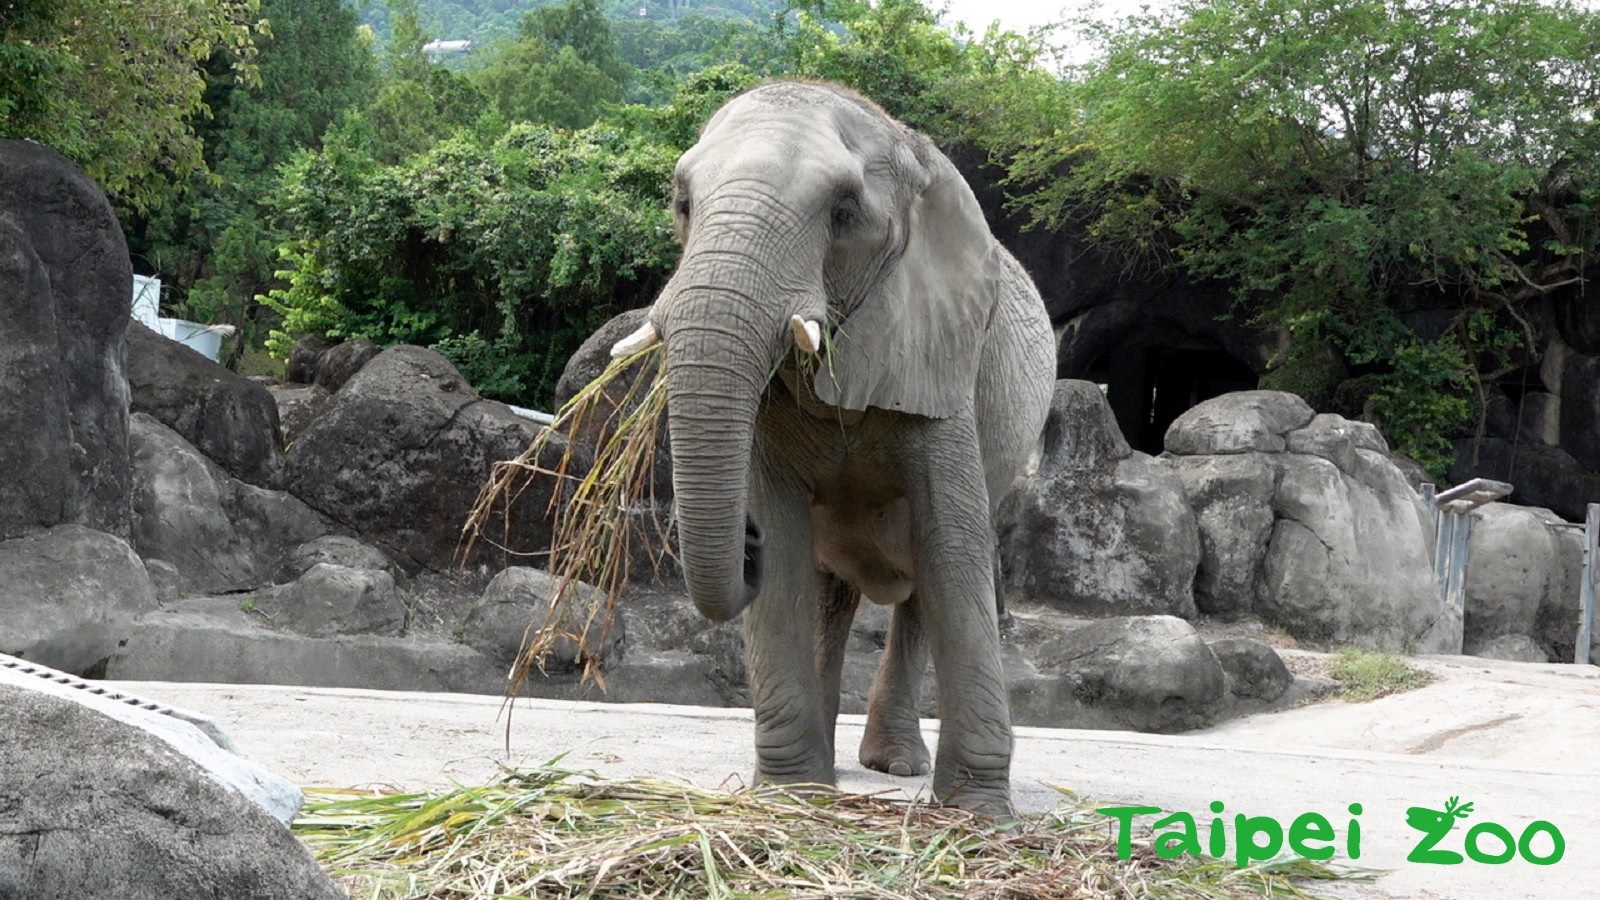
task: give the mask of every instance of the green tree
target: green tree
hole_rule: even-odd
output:
[[[318,147],[325,132],[348,108],[366,102],[374,88],[375,70],[369,39],[360,31],[354,15],[341,0],[264,0],[261,10],[272,32],[259,42],[258,78],[242,82],[223,61],[214,59],[206,98],[214,115],[195,124],[214,177],[189,179],[173,202],[166,203],[130,235],[133,249],[168,282],[183,314],[202,322],[227,321],[246,329],[240,349],[257,339],[255,296],[271,287],[280,234],[265,203],[276,182],[276,170],[302,148]]]
[[[524,18],[517,38],[495,48],[475,77],[501,114],[509,120],[539,122],[580,129],[592,123],[607,105],[619,102],[624,96],[631,68],[620,58],[615,37],[598,0],[568,0],[536,9]]]
[[[1141,14],[1100,29],[1103,52],[1073,88],[1076,113],[1014,136],[1012,176],[1032,190],[1020,199],[1048,224],[1073,221],[1129,256],[1173,264],[1234,287],[1243,311],[1287,330],[1294,339],[1282,365],[1332,349],[1358,378],[1335,391],[1350,412],[1374,415],[1398,447],[1439,473],[1449,460],[1450,437],[1468,426],[1484,383],[1535,354],[1529,307],[1550,291],[1579,277],[1596,250],[1600,193],[1600,16],[1561,0],[1183,0],[1168,14]],[[1413,331],[1413,313],[1432,308],[1451,313],[1443,331]]]
[[[0,5],[0,137],[32,139],[53,147],[74,160],[125,206],[138,210],[153,208],[182,179],[207,172],[202,146],[194,128],[195,117],[205,115],[205,62],[220,52],[236,78],[253,78],[256,36],[263,30],[257,19],[258,0],[10,0]]]
[[[357,146],[334,141],[290,167],[276,197],[291,234],[281,247],[288,281],[266,299],[284,318],[272,341],[273,352],[284,354],[295,336],[311,332],[431,346],[448,355],[487,396],[528,405],[547,406],[565,361],[591,331],[617,312],[646,303],[659,290],[678,258],[667,207],[673,164],[693,138],[703,117],[756,79],[747,69],[726,65],[699,74],[662,108],[626,107],[594,126],[575,132],[540,124],[522,123],[491,139],[470,128],[398,163],[384,164]]]

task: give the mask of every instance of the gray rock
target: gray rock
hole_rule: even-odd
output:
[[[115,650],[137,616],[158,606],[156,589],[134,550],[122,538],[74,525],[63,525],[37,534],[0,543],[0,651],[78,675],[93,674]]]
[[[1254,608],[1259,579],[1274,521],[1273,504],[1278,469],[1272,456],[1258,452],[1231,455],[1173,457],[1171,461],[1195,513],[1199,537],[1200,557],[1195,583],[1195,603],[1201,611],[1211,614],[1247,613]]]
[[[344,635],[315,637],[274,629],[259,614],[243,612],[239,595],[217,598],[194,597],[146,615],[137,623],[107,665],[106,678],[121,680],[160,680],[241,684],[285,684],[366,689],[499,694],[506,690],[506,669],[465,645],[435,636]]]
[[[0,140],[0,298],[0,428],[0,541],[65,524],[79,524],[126,538],[129,527],[127,446],[128,389],[124,371],[124,332],[129,320],[132,268],[121,228],[104,192],[68,159],[34,142]]]
[[[374,342],[359,338],[348,340],[329,348],[318,356],[316,365],[315,385],[331,392],[337,392],[368,363],[382,351]]]
[[[1172,731],[1204,725],[1217,712],[1224,695],[1224,672],[1216,657],[1188,623],[1172,616],[1140,616],[1101,619],[1046,643],[1035,654],[1042,671],[1068,678],[1076,699],[1088,707],[1113,711],[1120,720],[1139,730]]]
[[[253,485],[272,488],[283,454],[277,405],[268,389],[217,364],[200,354],[133,321],[127,332],[128,361],[127,370],[133,413],[147,413],[168,426],[230,475]]]
[[[1208,645],[1226,675],[1228,692],[1237,697],[1270,701],[1276,700],[1284,694],[1294,682],[1294,677],[1275,650],[1263,642],[1246,638],[1228,638],[1212,642]]]
[[[304,431],[320,411],[329,396],[329,391],[315,385],[281,384],[266,386],[276,403],[284,445],[292,444]]]
[[[556,580],[543,570],[517,566],[506,568],[489,584],[479,605],[469,613],[463,624],[463,641],[497,661],[508,665],[517,660],[525,640],[547,626],[556,630],[553,646],[542,662],[543,671],[560,673],[580,670],[590,657],[604,666],[620,658],[625,632],[624,618],[618,615],[608,622],[604,594],[591,586],[579,583],[572,586],[554,621],[550,620],[550,601],[556,589]],[[580,639],[591,649],[588,655],[580,653]]]
[[[1257,592],[1256,610],[1266,619],[1301,639],[1324,643],[1351,643],[1386,649],[1412,649],[1424,652],[1454,650],[1437,630],[1444,609],[1431,573],[1432,548],[1426,513],[1420,498],[1384,454],[1369,450],[1357,450],[1357,471],[1348,473],[1324,458],[1287,453],[1279,459],[1281,473],[1274,501],[1275,520]]]
[[[610,347],[637,329],[644,321],[646,308],[624,312],[613,318],[590,336],[569,359],[556,386],[554,402],[558,409],[604,372],[611,362]],[[594,415],[585,420],[577,430],[569,434],[569,438],[585,460],[592,459],[604,436],[604,425],[626,400],[628,412],[636,409],[643,396],[642,390],[630,394],[631,387],[641,379],[655,378],[657,356],[636,363],[610,381],[603,390],[603,399]],[[658,501],[669,501],[673,495],[671,480],[671,450],[664,416],[657,433],[656,464],[651,486]]]
[[[164,560],[156,559],[146,559],[144,563],[146,571],[154,585],[158,602],[162,604],[169,603],[180,598],[185,593],[185,585],[183,577],[175,565]]]
[[[1042,438],[1042,455],[1039,467],[1041,472],[1105,471],[1133,453],[1119,427],[1103,392],[1096,383],[1073,379],[1060,379],[1056,383]]]
[[[1522,634],[1504,634],[1480,643],[1468,643],[1467,654],[1478,657],[1517,662],[1546,663],[1551,661],[1544,647],[1532,637]]]
[[[182,437],[145,413],[134,414],[130,429],[133,478],[133,543],[143,557],[166,560],[177,567],[190,587],[203,593],[248,590],[272,583],[280,560],[288,549],[331,532],[332,526],[306,505],[284,492],[265,489],[234,479],[184,441]]]
[[[299,788],[242,754],[230,738],[213,719],[72,676],[57,669],[0,656],[0,685],[36,692],[63,699],[153,735],[202,768],[211,777],[249,799],[284,825],[291,824],[305,800]]]
[[[1191,408],[1173,422],[1165,436],[1165,448],[1169,453],[1187,455],[1230,454],[1252,451],[1281,452],[1287,449],[1286,434],[1307,425],[1315,415],[1304,400],[1293,394],[1276,391],[1255,390],[1230,393],[1203,402]]]
[[[1568,610],[1575,628],[1582,563],[1582,529],[1568,528],[1560,518],[1548,510],[1492,502],[1479,508],[1474,514],[1466,579],[1465,642],[1469,647],[1486,644],[1501,636],[1541,634],[1541,615],[1554,610]],[[1572,638],[1568,638],[1562,658],[1570,659]]]
[[[1356,451],[1362,449],[1388,454],[1387,444],[1375,427],[1369,423],[1348,420],[1338,415],[1318,414],[1306,426],[1291,432],[1286,437],[1288,452],[1317,456],[1328,460],[1344,471],[1355,471],[1358,466]]]
[[[8,825],[0,831],[0,896],[33,897],[105,896],[137,900],[188,897],[263,897],[338,898],[345,896],[285,827],[248,799],[224,786],[159,738],[60,697],[0,685],[0,731],[10,738],[0,743],[0,816]]]
[[[406,607],[400,598],[393,579],[387,572],[349,568],[327,563],[316,563],[303,575],[293,582],[260,592],[255,597],[255,610],[278,628],[305,635],[319,637],[350,634],[400,634],[406,623]]]
[[[383,351],[338,391],[286,453],[283,482],[290,492],[367,542],[377,546],[409,572],[424,567],[444,572],[464,563],[503,566],[509,556],[486,541],[477,542],[469,559],[458,559],[462,529],[495,463],[518,457],[536,437],[539,426],[512,413],[504,404],[482,400],[441,355],[418,347],[402,346]],[[552,487],[551,479],[535,479],[512,510],[510,531],[491,537],[514,552],[541,553],[549,548],[550,532],[546,514]],[[564,445],[559,438],[552,443],[550,466]]]
[[[325,563],[357,570],[385,571],[392,576],[400,576],[401,572],[381,551],[356,539],[341,535],[326,535],[296,546],[285,554],[276,574],[279,582],[290,582],[304,575],[317,564]]]
[[[292,347],[285,368],[285,379],[292,384],[310,385],[315,381],[317,365],[323,353],[333,346],[335,342],[323,335],[311,334],[298,337]]]
[[[1069,470],[1058,473],[1045,470],[1021,480],[1001,511],[1000,544],[1001,565],[1007,599],[1033,600],[1078,613],[1101,616],[1153,612],[1195,616],[1193,585],[1200,554],[1198,530],[1181,481],[1166,462],[1136,452],[1099,471]]]

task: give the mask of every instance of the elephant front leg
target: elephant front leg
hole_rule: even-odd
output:
[[[858,759],[864,767],[898,776],[919,776],[928,773],[931,760],[920,730],[920,712],[923,680],[928,660],[928,648],[917,596],[913,595],[895,606],[884,654],[869,692],[867,722]]]
[[[940,698],[941,725],[932,789],[940,801],[999,817],[1012,818],[1009,775],[1013,743],[1007,692],[1002,666],[994,589],[993,546],[988,502],[977,438],[971,420],[951,419],[927,423],[913,439],[914,452],[907,461],[907,490],[912,516],[917,598],[932,653]]]
[[[809,518],[803,496],[795,504],[783,502],[788,492],[767,487],[761,492],[764,536],[762,590],[743,615],[751,702],[756,720],[757,783],[834,785],[835,777],[834,757],[827,730],[817,672],[815,642],[818,632],[818,594],[822,584],[812,559]]]

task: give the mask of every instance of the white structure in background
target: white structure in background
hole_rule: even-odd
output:
[[[446,57],[462,55],[472,52],[473,44],[472,40],[436,40],[425,44],[423,51],[430,61],[438,61]]]
[[[236,332],[232,325],[203,325],[185,320],[160,316],[161,280],[155,277],[134,275],[133,286],[132,317],[151,329],[200,353],[215,362],[220,361],[221,341]]]

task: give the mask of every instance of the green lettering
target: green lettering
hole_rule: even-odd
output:
[[[1220,859],[1226,857],[1226,836],[1224,827],[1221,819],[1217,818],[1211,823],[1209,831],[1209,851],[1211,856]],[[1225,807],[1221,801],[1212,801],[1209,806],[1213,813],[1221,813]]]
[[[1236,848],[1236,866],[1242,870],[1252,862],[1273,859],[1283,847],[1283,833],[1281,825],[1276,820],[1266,816],[1247,816],[1239,813],[1234,819]],[[1256,843],[1256,836],[1265,836],[1267,840],[1263,843]]]
[[[1174,859],[1185,854],[1197,857],[1202,853],[1194,817],[1186,812],[1175,812],[1155,822],[1152,827],[1158,829],[1179,825],[1182,829],[1157,834],[1154,844],[1155,854],[1164,859]]]
[[[1348,810],[1352,816],[1347,833],[1347,857],[1352,860],[1359,859],[1361,854],[1360,846],[1361,834],[1361,824],[1355,817],[1360,815],[1363,811],[1363,806],[1358,802],[1349,804]]]
[[[1288,834],[1289,846],[1294,853],[1306,859],[1324,861],[1333,857],[1335,850],[1330,846],[1314,847],[1309,845],[1309,841],[1331,842],[1335,836],[1334,830],[1330,822],[1321,814],[1314,812],[1307,812],[1296,818],[1291,824]]]
[[[1467,856],[1476,862],[1494,865],[1503,864],[1509,861],[1516,855],[1517,845],[1508,829],[1495,822],[1485,821],[1475,825],[1466,833],[1465,846]],[[1502,842],[1504,852],[1492,855],[1481,850],[1478,846],[1478,838],[1487,833]]]
[[[1148,806],[1123,806],[1121,807],[1107,807],[1096,809],[1098,813],[1116,818],[1118,822],[1117,851],[1119,859],[1126,860],[1131,857],[1131,833],[1132,819],[1136,816],[1153,814],[1161,812],[1160,807]]]
[[[1518,845],[1521,856],[1526,861],[1535,865],[1551,865],[1557,862],[1564,856],[1565,846],[1564,836],[1554,824],[1545,820],[1536,820],[1525,828]],[[1552,843],[1551,854],[1539,858],[1533,854],[1531,845],[1534,836],[1541,831],[1549,835]]]

